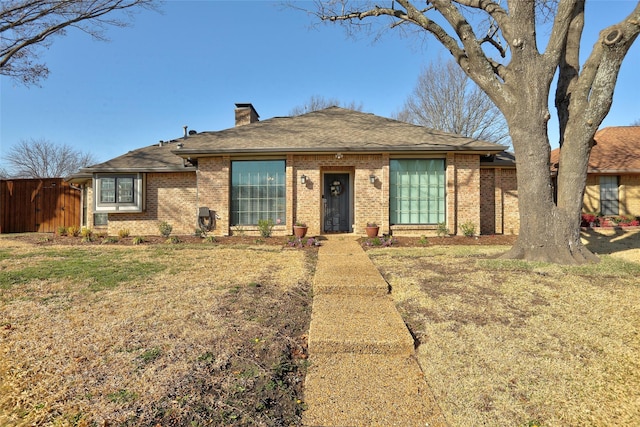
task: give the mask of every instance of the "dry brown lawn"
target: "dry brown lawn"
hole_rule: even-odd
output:
[[[394,248],[376,249],[368,252],[392,287],[392,294],[407,323],[419,342],[417,356],[438,403],[452,426],[636,426],[640,420],[640,234],[591,233],[584,238],[591,249],[602,256],[598,265],[567,267],[548,264],[498,260],[495,256],[507,250],[508,246],[429,246],[422,248]]]
[[[183,425],[297,425],[304,405],[301,399],[305,365],[304,338],[309,323],[314,251],[287,249],[274,245],[212,245],[80,246],[37,244],[2,237],[0,241],[0,426],[52,425],[56,426]]]

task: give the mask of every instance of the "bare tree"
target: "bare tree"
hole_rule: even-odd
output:
[[[434,0],[424,1],[394,0],[388,8],[366,1],[331,0],[316,2],[316,13],[322,20],[357,25],[387,17],[392,28],[415,28],[423,34],[432,36],[447,49],[460,67],[493,101],[505,116],[517,160],[518,198],[520,217],[520,231],[517,241],[505,257],[573,264],[599,261],[581,242],[579,224],[586,181],[588,161],[594,134],[610,110],[613,93],[622,61],[640,32],[640,2],[636,3],[630,14],[619,22],[602,30],[597,41],[583,63],[580,59],[586,0],[481,0]],[[552,83],[557,74],[557,83],[555,97],[560,129],[561,152],[557,177],[557,201],[554,201],[550,172],[550,144],[546,125],[551,116],[548,108]]]
[[[327,108],[333,106],[339,106],[357,111],[362,111],[362,104],[356,104],[354,100],[350,103],[344,104],[336,98],[328,98],[328,99],[318,95],[312,95],[306,102],[291,109],[289,113],[291,116],[295,116]]]
[[[9,154],[4,157],[9,167],[8,175],[17,178],[41,178],[64,177],[76,172],[81,168],[96,163],[94,156],[87,152],[76,150],[65,144],[61,145],[57,145],[45,139],[32,139],[28,141],[23,140],[14,147],[9,150]]]
[[[640,119],[635,120],[634,122],[632,122],[630,126],[640,126]]]
[[[154,0],[4,0],[0,4],[0,74],[9,76],[26,85],[36,84],[48,75],[49,71],[45,64],[38,62],[39,48],[49,47],[54,36],[64,35],[69,27],[80,29],[97,39],[105,39],[104,32],[108,26],[125,27],[135,7],[153,8]]]
[[[453,60],[449,60],[444,63],[432,63],[421,72],[415,88],[406,101],[402,109],[394,117],[399,120],[465,136],[498,143],[509,143],[508,128],[503,115],[487,95],[464,72]]]

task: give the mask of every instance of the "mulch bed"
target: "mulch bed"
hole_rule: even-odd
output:
[[[438,237],[418,237],[402,236],[394,237],[393,247],[417,247],[447,245],[512,245],[518,236],[512,235],[482,235],[473,237],[460,236]],[[134,237],[128,237],[109,240],[105,237],[94,237],[92,241],[83,241],[82,237],[60,236],[55,234],[37,233],[4,236],[4,237],[36,245],[101,245],[106,244],[111,245],[132,246]],[[180,244],[201,244],[226,245],[262,245],[286,247],[291,236],[278,236],[266,238],[258,236],[215,236],[215,242],[208,243],[202,237],[190,236],[177,236]],[[160,236],[144,236],[142,245],[166,244],[167,239]],[[364,247],[368,239],[364,237],[359,240]],[[321,244],[324,237],[320,236],[318,240]]]

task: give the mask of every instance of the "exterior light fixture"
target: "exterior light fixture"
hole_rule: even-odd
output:
[[[342,159],[343,157],[342,153],[336,153],[335,157],[337,158],[335,159]]]
[[[370,175],[369,178],[371,184],[375,184],[376,178],[376,176],[374,175]]]
[[[301,184],[304,184],[302,185],[306,184],[307,177],[305,177],[307,176],[303,174],[302,176],[301,174]]]

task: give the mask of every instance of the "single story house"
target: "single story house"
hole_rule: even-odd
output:
[[[226,130],[207,132],[184,131],[184,137],[141,148],[105,162],[81,169],[71,180],[83,188],[84,226],[117,234],[120,229],[128,229],[132,235],[158,235],[158,223],[165,221],[173,225],[173,234],[193,234],[198,227],[210,228],[210,235],[257,234],[259,219],[270,219],[274,221],[273,235],[290,235],[294,223],[307,223],[310,235],[335,232],[363,233],[367,223],[375,222],[383,233],[414,235],[433,235],[439,223],[445,223],[452,234],[459,233],[460,225],[471,222],[479,234],[517,234],[519,226],[515,161],[502,145],[442,132],[366,113],[335,107],[292,117],[276,117],[262,121],[252,104],[236,104],[236,126]]]
[[[640,126],[621,126],[619,127],[607,127],[600,130],[594,135],[594,144],[591,150],[588,164],[587,179],[583,203],[583,212],[608,216],[640,216]],[[557,174],[560,153],[560,149],[556,149],[551,152],[552,175]]]

